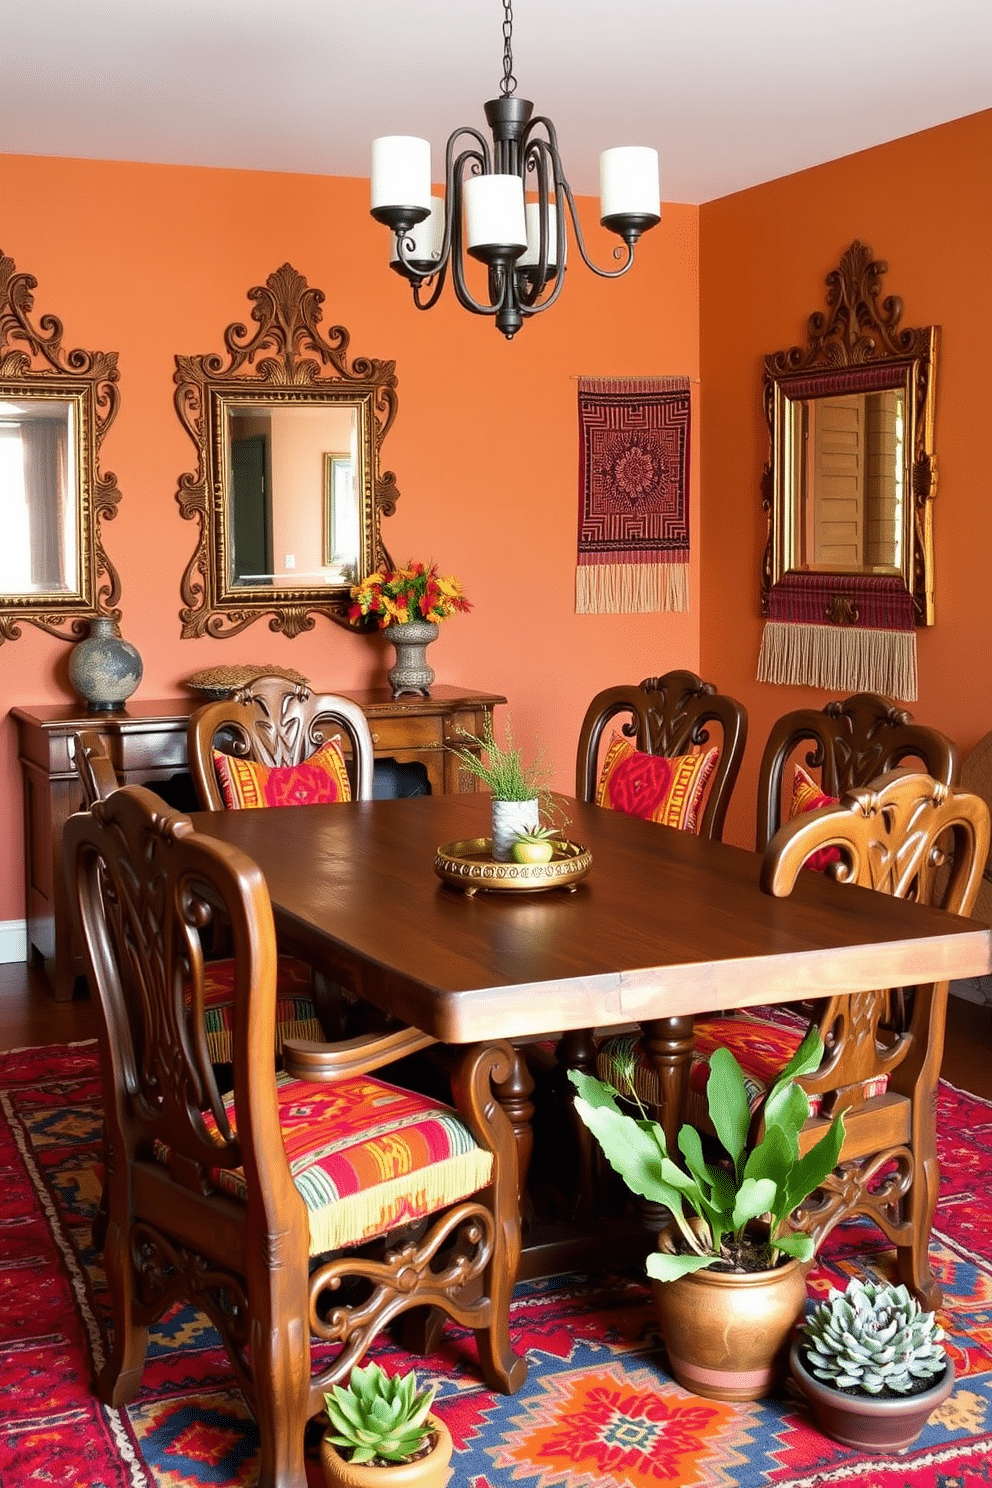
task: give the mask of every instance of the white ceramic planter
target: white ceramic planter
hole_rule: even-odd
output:
[[[512,847],[518,835],[539,825],[539,800],[535,798],[527,801],[506,801],[493,799],[492,804],[492,855],[495,862],[512,862]]]

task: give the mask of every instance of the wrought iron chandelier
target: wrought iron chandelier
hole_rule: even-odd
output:
[[[582,260],[599,277],[618,278],[632,266],[637,238],[661,220],[657,150],[633,145],[604,151],[600,156],[601,224],[622,238],[627,248],[616,247],[613,258],[625,260],[615,269],[599,269],[587,255],[571,189],[563,171],[553,121],[533,114],[533,103],[515,96],[516,80],[513,74],[511,0],[503,0],[504,55],[500,97],[484,104],[493,146],[473,127],[456,128],[446,143],[445,198],[432,196],[430,141],[410,136],[387,136],[372,141],[371,216],[393,230],[392,267],[410,282],[416,307],[426,311],[438,301],[450,267],[458,303],[473,313],[494,316],[497,328],[509,339],[518,331],[524,319],[548,308],[562,291],[566,262],[566,208]],[[488,266],[488,303],[475,298],[466,282],[464,253]],[[528,176],[532,184],[530,201],[525,197]]]

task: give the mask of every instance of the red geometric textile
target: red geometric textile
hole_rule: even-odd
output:
[[[844,595],[851,601],[848,623],[856,628],[879,630],[913,632],[916,624],[912,598],[901,578],[884,575],[820,574],[804,572],[786,574],[770,589],[768,597],[768,620],[831,626],[830,605],[835,595]]]
[[[227,809],[250,809],[336,803],[351,800],[350,785],[343,755],[336,738],[327,741],[319,750],[297,766],[274,767],[213,751],[213,759],[219,783]]]
[[[778,1074],[798,1048],[808,1022],[783,1015],[764,1017],[759,1007],[742,1014],[697,1019],[694,1028],[694,1042],[685,1107],[685,1122],[711,1133],[706,1092],[710,1069],[709,1059],[716,1047],[728,1047],[743,1070],[749,1108],[753,1112]],[[597,1054],[596,1070],[598,1077],[623,1090],[631,1081],[640,1101],[646,1106],[660,1103],[660,1084],[656,1064],[644,1053],[637,1034],[622,1034],[603,1039]],[[884,1075],[864,1082],[864,1098],[884,1093],[889,1079]],[[819,1112],[820,1096],[810,1095],[811,1115]]]
[[[689,555],[688,490],[690,409],[689,379],[682,377],[633,379],[579,378],[578,399],[580,432],[579,465],[578,572],[599,567],[617,572],[646,565],[688,565]],[[590,602],[585,608],[624,609],[685,608],[681,603],[653,603],[644,591],[648,576],[628,576],[627,603]],[[589,574],[585,587],[607,589],[609,581]],[[655,584],[656,597],[664,593],[663,586]]]
[[[790,1488],[977,1488],[992,1481],[992,1252],[987,1195],[992,1184],[992,1105],[939,1082],[937,1116],[940,1194],[930,1259],[946,1296],[939,1315],[957,1375],[953,1395],[931,1418],[916,1445],[895,1457],[875,1457],[845,1448],[821,1435],[790,1384],[762,1401],[735,1405],[693,1397],[672,1380],[643,1273],[571,1274],[517,1285],[511,1306],[511,1340],[531,1361],[529,1380],[514,1398],[493,1394],[481,1384],[472,1334],[449,1323],[437,1352],[416,1358],[381,1334],[370,1355],[391,1373],[415,1367],[420,1384],[439,1386],[436,1407],[454,1437],[452,1488]],[[95,1043],[0,1054],[0,1363],[6,1392],[0,1418],[0,1482],[7,1488],[257,1488],[257,1430],[216,1334],[205,1315],[184,1305],[151,1328],[148,1360],[138,1395],[123,1409],[102,1408],[90,1388],[91,1360],[102,1358],[109,1306],[102,1270],[90,1243],[90,1224],[98,1197],[102,1111]],[[854,1222],[834,1230],[806,1278],[811,1300],[869,1270],[891,1277],[894,1257],[876,1226]],[[325,1488],[314,1434],[307,1448],[307,1488]]]
[[[596,805],[692,833],[697,831],[699,813],[710,780],[719,760],[719,749],[715,747],[704,753],[670,757],[653,755],[635,750],[631,742],[614,734],[605,759],[595,797]]]
[[[793,785],[790,804],[789,819],[837,803],[838,798],[822,792],[818,783],[797,763],[794,767]],[[835,847],[824,847],[810,854],[803,864],[804,869],[822,873],[830,864],[841,860],[840,850]]]
[[[280,955],[277,960],[275,1053],[281,1055],[285,1038],[320,1042],[324,1037],[324,1031],[318,1018],[312,992],[312,970],[307,964],[287,955]],[[234,995],[234,959],[226,958],[206,963],[204,967],[204,1021],[210,1058],[213,1063],[227,1063],[233,1061]]]
[[[493,1156],[478,1145],[455,1111],[436,1101],[364,1075],[323,1083],[295,1079],[283,1071],[277,1073],[277,1095],[283,1142],[293,1179],[309,1211],[312,1255],[354,1244],[423,1217],[486,1186],[491,1174]],[[218,1187],[244,1200],[247,1192],[242,1169],[218,1169],[211,1175]],[[224,1098],[231,1126],[235,1130],[233,1093]],[[168,1147],[159,1143],[155,1155],[164,1163],[168,1158]]]

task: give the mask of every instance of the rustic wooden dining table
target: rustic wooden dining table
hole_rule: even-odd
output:
[[[893,986],[906,986],[985,974],[992,969],[992,931],[976,922],[805,872],[787,898],[774,898],[759,888],[761,856],[563,797],[564,835],[591,852],[591,871],[571,890],[462,892],[435,873],[435,851],[444,844],[489,836],[489,797],[448,795],[308,807],[193,814],[197,828],[243,849],[260,867],[268,884],[280,940],[353,988],[384,1013],[451,1045],[505,1037],[518,1045],[564,1036],[573,1063],[588,1062],[592,1030],[638,1024],[662,1080],[664,1121],[670,1137],[683,1103],[696,1014]],[[533,1083],[521,1057],[515,1074],[498,1093],[516,1131],[522,1172],[529,1162]],[[525,1257],[523,1274],[541,1275],[547,1261]]]

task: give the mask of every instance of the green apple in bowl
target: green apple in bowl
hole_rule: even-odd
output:
[[[512,854],[515,861],[522,864],[540,865],[551,860],[555,850],[555,829],[536,827],[518,835],[512,846]]]

